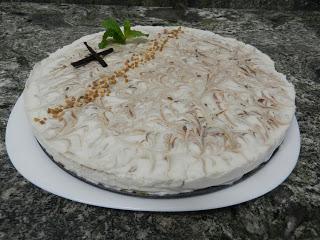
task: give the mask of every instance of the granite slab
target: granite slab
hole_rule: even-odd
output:
[[[186,239],[320,239],[320,120],[320,11],[293,11],[241,10],[207,8],[201,9],[188,8],[183,10],[174,10],[166,8],[60,4],[48,4],[1,2],[0,7],[0,174],[0,239]],[[255,46],[270,56],[275,62],[277,69],[287,75],[288,80],[294,84],[296,89],[297,116],[302,136],[302,146],[298,165],[288,179],[275,190],[255,200],[235,206],[221,209],[187,213],[158,213],[134,212],[100,208],[77,203],[61,198],[37,188],[26,180],[14,169],[7,156],[4,140],[6,124],[11,109],[24,87],[25,81],[33,65],[50,53],[82,36],[102,30],[99,23],[108,16],[112,16],[121,21],[128,17],[134,24],[149,25],[183,25],[213,31],[224,36],[230,36]]]
[[[280,10],[320,10],[320,1],[316,0],[209,0],[174,0],[176,1],[168,0],[11,0],[11,2],[28,2],[51,3],[66,3],[89,4],[112,5],[112,4],[119,5],[131,6],[160,7],[172,7],[176,8],[183,7],[208,8],[221,8],[244,9],[257,9]]]

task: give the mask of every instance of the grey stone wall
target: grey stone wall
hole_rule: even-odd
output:
[[[320,0],[179,0],[173,1],[167,0],[161,1],[163,0],[26,0],[22,1],[18,0],[12,0],[9,2],[26,2],[59,3],[66,3],[89,4],[114,5],[128,5],[145,6],[176,7],[184,7],[207,8],[212,8],[210,7],[219,8],[247,9],[258,9],[281,10],[320,10]]]

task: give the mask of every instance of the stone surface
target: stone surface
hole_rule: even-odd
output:
[[[0,57],[0,224],[0,239],[225,239],[320,239],[320,153],[320,106],[318,102],[320,98],[320,12],[286,12],[258,10],[194,9],[168,13],[163,9],[136,7],[130,7],[67,5],[0,3],[0,38],[1,42]],[[6,153],[4,139],[6,123],[11,109],[24,87],[24,83],[33,65],[50,53],[84,35],[100,31],[99,23],[107,16],[113,16],[118,19],[130,18],[135,24],[150,25],[184,25],[213,31],[224,36],[234,37],[255,46],[269,55],[275,61],[277,69],[286,74],[288,78],[296,87],[297,117],[300,125],[302,141],[300,158],[296,168],[287,180],[276,189],[262,197],[246,203],[222,209],[188,213],[156,213],[134,212],[99,208],[70,201],[46,192],[36,187],[23,178],[14,168],[10,162]]]
[[[182,6],[190,7],[203,8],[213,7],[217,8],[250,9],[289,10],[320,10],[320,0],[174,0],[176,1],[168,0],[10,0],[16,2],[24,2],[57,3],[66,3],[89,4],[119,5],[134,6],[144,6],[148,7],[152,6],[163,7],[173,7],[178,8]]]

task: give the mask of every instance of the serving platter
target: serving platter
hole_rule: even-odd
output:
[[[256,171],[235,184],[220,189],[216,191],[208,191],[198,195],[175,198],[153,199],[155,198],[145,198],[121,194],[105,190],[91,185],[82,181],[66,172],[56,165],[42,149],[33,135],[31,127],[27,119],[24,109],[23,98],[20,97],[12,110],[8,121],[6,133],[6,145],[8,154],[13,165],[25,178],[35,185],[47,191],[59,196],[75,201],[87,204],[103,207],[119,209],[145,211],[165,211],[169,212],[205,210],[230,206],[251,200],[261,196],[269,192],[278,186],[287,178],[294,168],[298,159],[300,148],[300,136],[298,124],[296,118],[294,118],[283,142],[271,159]]]

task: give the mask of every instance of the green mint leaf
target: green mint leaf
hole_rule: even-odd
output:
[[[126,38],[126,39],[131,38],[139,37],[143,36],[147,36],[148,37],[149,35],[144,33],[140,31],[135,30],[131,30],[131,25],[129,21],[130,20],[125,20],[124,25],[124,34]]]
[[[106,41],[103,40],[109,37],[112,37],[114,41],[115,42],[119,43],[124,44],[126,39],[121,30],[117,22],[113,19],[108,19],[104,21],[103,20],[102,25],[105,29],[106,27],[106,31],[103,37],[103,39],[100,45],[105,47]]]
[[[125,20],[124,23],[124,34],[126,38],[128,33],[131,29],[131,22],[130,24],[129,20]]]
[[[107,45],[107,41],[106,40],[102,40],[98,45],[99,49],[102,49],[106,47]]]
[[[124,21],[124,31],[122,32],[120,27],[117,22],[113,19],[107,19],[102,22],[102,27],[106,28],[106,32],[104,34],[100,43],[99,44],[99,48],[104,48],[108,45],[109,41],[109,37],[113,39],[113,42],[124,44],[126,43],[126,39],[131,38],[133,38],[143,36],[148,36],[148,34],[143,33],[139,31],[133,30],[131,30],[131,25],[129,21],[127,20]]]
[[[111,32],[107,30],[104,34],[101,41],[98,46],[99,46],[100,49],[102,49],[106,47],[108,43],[107,39],[108,37],[112,37],[110,33]]]
[[[110,32],[111,37],[113,37],[115,41],[121,43],[125,43],[125,37],[122,32],[119,25],[118,24],[114,19],[109,19],[102,22],[102,26],[106,28],[106,30]]]
[[[150,34],[146,34],[140,31],[135,30],[131,30],[127,33],[126,37],[127,39],[132,38],[134,38],[144,36],[148,37],[149,35]]]

